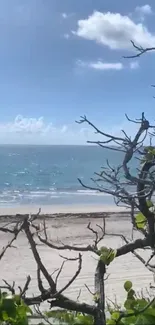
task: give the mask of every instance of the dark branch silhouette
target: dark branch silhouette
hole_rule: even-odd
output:
[[[123,58],[135,58],[139,57],[144,54],[148,52],[150,52],[155,51],[155,46],[151,47],[145,48],[142,47],[137,45],[131,40],[131,42],[134,48],[135,48],[137,52],[138,53],[130,56],[123,56]]]

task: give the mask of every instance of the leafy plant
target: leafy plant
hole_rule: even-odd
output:
[[[117,251],[111,248],[103,247],[102,247],[98,250],[98,254],[100,255],[100,260],[101,260],[106,264],[104,265],[109,265],[114,259],[116,256]]]
[[[147,218],[140,212],[136,215],[135,219],[136,225],[138,229],[144,229],[146,227],[147,223]],[[151,200],[147,200],[146,202],[149,209],[150,210],[154,210],[154,205],[152,201]]]
[[[114,306],[108,305],[107,310],[111,316],[107,320],[106,325],[155,325],[155,301],[147,298],[141,297],[139,298],[136,294],[131,281],[127,281],[123,284],[127,295],[122,308],[115,304]],[[46,317],[51,318],[59,322],[59,324],[70,325],[70,324],[75,325],[94,325],[93,317],[88,315],[76,312],[64,310],[58,311],[50,311],[45,313]]]
[[[142,297],[141,298],[137,297],[135,292],[132,287],[132,282],[130,281],[126,281],[124,285],[125,291],[127,292],[127,296],[125,301],[124,304],[124,309],[122,310],[115,309],[117,310],[111,309],[109,308],[108,310],[111,316],[107,321],[107,325],[151,325],[155,324],[155,309],[154,298],[152,301],[146,298]]]
[[[144,151],[145,155],[142,161],[143,162],[150,161],[154,160],[155,156],[155,147],[153,146],[148,146],[144,148]]]
[[[28,314],[30,315],[32,314],[32,310],[28,307],[18,295],[9,295],[5,292],[1,292],[0,290],[0,324],[19,325],[28,325]]]
[[[74,325],[93,325],[93,317],[89,315],[87,315],[80,313],[76,312],[72,312],[65,310],[66,311],[61,310],[63,311],[50,311],[45,313],[48,318],[52,318],[59,321],[59,324]]]

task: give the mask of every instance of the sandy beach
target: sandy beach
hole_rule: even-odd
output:
[[[127,212],[129,210],[125,208],[121,208],[114,205],[94,205],[88,204],[90,205],[44,205],[40,207],[39,206],[31,205],[23,206],[25,205],[19,205],[11,207],[0,207],[0,216],[7,215],[14,216],[17,214],[22,214],[20,215],[27,214],[34,214],[38,213],[39,209],[41,209],[41,215],[50,215],[50,216],[54,214],[78,214],[83,213],[81,214],[93,213],[97,213],[118,212],[123,212],[123,211]]]
[[[49,239],[54,243],[62,242],[67,244],[82,245],[86,245],[93,242],[93,234],[86,228],[89,220],[94,228],[97,224],[102,225],[103,221],[102,218],[107,216],[106,223],[106,231],[110,233],[120,233],[130,238],[131,230],[131,225],[127,210],[114,207],[102,206],[93,209],[85,206],[77,208],[69,207],[42,207],[41,216],[48,215],[47,222]],[[153,282],[153,276],[140,261],[135,258],[132,254],[116,258],[107,269],[108,278],[106,281],[106,297],[114,300],[117,295],[117,301],[121,302],[125,295],[123,284],[127,279],[132,281],[136,290],[141,291],[141,289],[149,289],[149,284]],[[4,279],[9,282],[16,281],[16,287],[23,285],[27,275],[31,275],[32,279],[31,286],[29,292],[30,295],[38,292],[36,280],[36,265],[26,238],[22,232],[18,238],[15,244],[17,248],[8,249],[4,257],[0,262],[0,283]],[[90,253],[83,253],[83,261],[82,270],[79,276],[66,292],[69,297],[76,299],[81,289],[80,301],[84,301],[92,302],[92,297],[86,288],[85,283],[93,292],[94,278],[94,273],[97,263],[97,257]],[[38,247],[43,261],[51,273],[61,266],[62,260],[59,254],[69,257],[76,257],[78,253],[66,251],[61,252],[48,248],[41,244]],[[7,219],[6,217],[12,218],[18,213],[20,218],[23,213],[38,213],[38,207],[19,207],[15,208],[9,208],[1,209],[1,226]],[[59,289],[66,284],[76,271],[77,267],[77,262],[67,262],[59,280]],[[116,248],[122,245],[123,241],[119,237],[109,236],[103,239],[100,245]],[[12,236],[9,234],[0,233],[0,239],[1,247],[5,246]],[[144,256],[148,257],[148,252],[139,252]]]

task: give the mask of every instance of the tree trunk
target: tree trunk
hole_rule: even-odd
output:
[[[98,263],[95,274],[95,293],[98,300],[97,303],[98,310],[97,314],[94,318],[94,325],[106,325],[105,310],[105,300],[104,283],[104,276],[106,272],[106,268],[104,262],[100,260]]]

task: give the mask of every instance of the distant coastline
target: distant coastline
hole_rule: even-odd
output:
[[[92,219],[97,218],[108,218],[112,217],[114,218],[119,216],[124,217],[129,217],[129,210],[125,208],[118,207],[112,206],[92,206],[88,205],[90,206],[44,206],[41,210],[40,215],[39,213],[38,219],[64,218],[88,218]],[[29,214],[34,215],[38,213],[39,209],[39,207],[33,206],[19,206],[15,207],[12,207],[0,208],[0,221],[9,220],[7,219],[15,220],[19,220],[23,218],[26,214]]]

